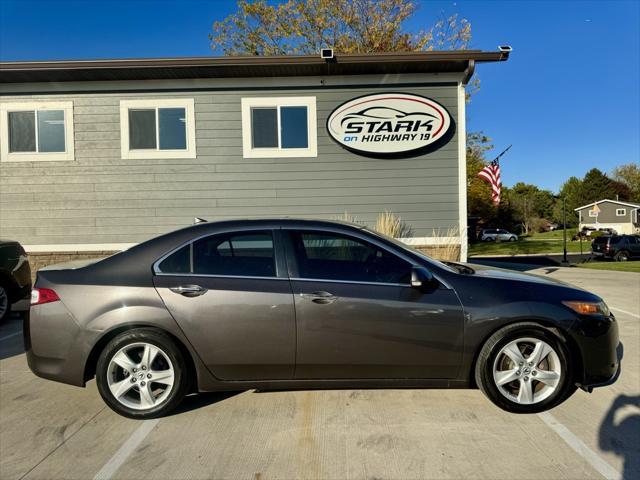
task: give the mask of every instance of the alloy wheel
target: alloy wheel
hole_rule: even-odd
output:
[[[132,409],[141,410],[148,410],[161,404],[170,395],[175,379],[175,374],[173,365],[168,355],[159,347],[150,343],[138,342],[127,345],[118,351],[110,360],[107,371],[107,383],[113,397],[121,404]]]
[[[514,340],[505,345],[499,352],[494,361],[493,370],[493,379],[498,389],[503,396],[516,403],[526,405],[539,403],[552,395],[560,383],[562,371],[560,359],[556,351],[546,341],[536,338],[527,337]]]

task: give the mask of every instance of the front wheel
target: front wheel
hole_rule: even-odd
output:
[[[182,354],[170,337],[163,333],[152,329],[135,329],[120,334],[108,343],[99,357],[96,372],[96,377],[98,389],[105,403],[114,411],[129,418],[144,419],[160,417],[174,409],[182,400],[187,391],[188,381],[185,361]]]
[[[520,323],[505,327],[490,337],[483,346],[476,363],[475,378],[480,389],[494,404],[507,411],[517,413],[537,413],[557,406],[575,392],[576,388],[572,381],[573,375],[567,350],[557,337],[550,331],[535,323]]]
[[[509,238],[509,241],[514,242],[517,240],[515,236],[514,238],[513,236]]]

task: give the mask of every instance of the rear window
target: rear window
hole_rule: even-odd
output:
[[[158,268],[161,273],[181,274],[186,274],[190,273],[190,245],[186,245],[175,252],[163,260],[158,266]]]
[[[158,264],[158,273],[183,275],[196,274],[204,275],[276,277],[276,272],[273,239],[270,231],[252,231],[250,232],[238,232],[208,236],[184,246],[167,257]]]
[[[193,245],[193,269],[196,274],[237,276],[276,277],[274,248],[271,232],[238,232],[234,234],[216,235],[196,241]]]
[[[597,245],[615,244],[619,241],[621,237],[617,236],[601,236],[594,239],[594,243]]]

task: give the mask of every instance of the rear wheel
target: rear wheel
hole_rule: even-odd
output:
[[[7,289],[2,285],[0,285],[0,322],[4,321],[5,319],[9,317],[11,310],[11,304],[8,293]]]
[[[477,384],[486,396],[495,404],[505,410],[516,413],[535,413],[555,407],[569,397],[576,389],[572,381],[573,376],[567,350],[557,337],[547,329],[535,323],[521,323],[508,326],[498,331],[488,339],[481,351],[477,361],[475,375]]]
[[[509,238],[509,241],[514,242],[516,241],[516,237],[513,236]]]
[[[614,259],[617,261],[628,261],[629,259],[629,253],[623,249],[615,254]]]
[[[188,381],[185,361],[180,351],[170,337],[163,333],[152,329],[136,329],[122,333],[109,342],[98,359],[96,378],[100,394],[109,407],[118,413],[129,418],[144,419],[163,416],[175,408],[182,400],[187,391]]]

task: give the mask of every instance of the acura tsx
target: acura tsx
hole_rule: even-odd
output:
[[[187,393],[250,389],[364,388],[479,388],[495,405],[514,413],[540,412],[564,402],[578,387],[588,390],[611,382],[619,366],[616,354],[618,335],[617,321],[601,298],[581,289],[538,276],[456,263],[441,263],[397,241],[358,225],[316,220],[264,219],[202,223],[163,235],[102,260],[48,267],[38,272],[24,333],[29,366],[35,375],[82,387],[95,376],[99,392],[108,406],[125,417],[140,418],[160,417],[175,408]]]

